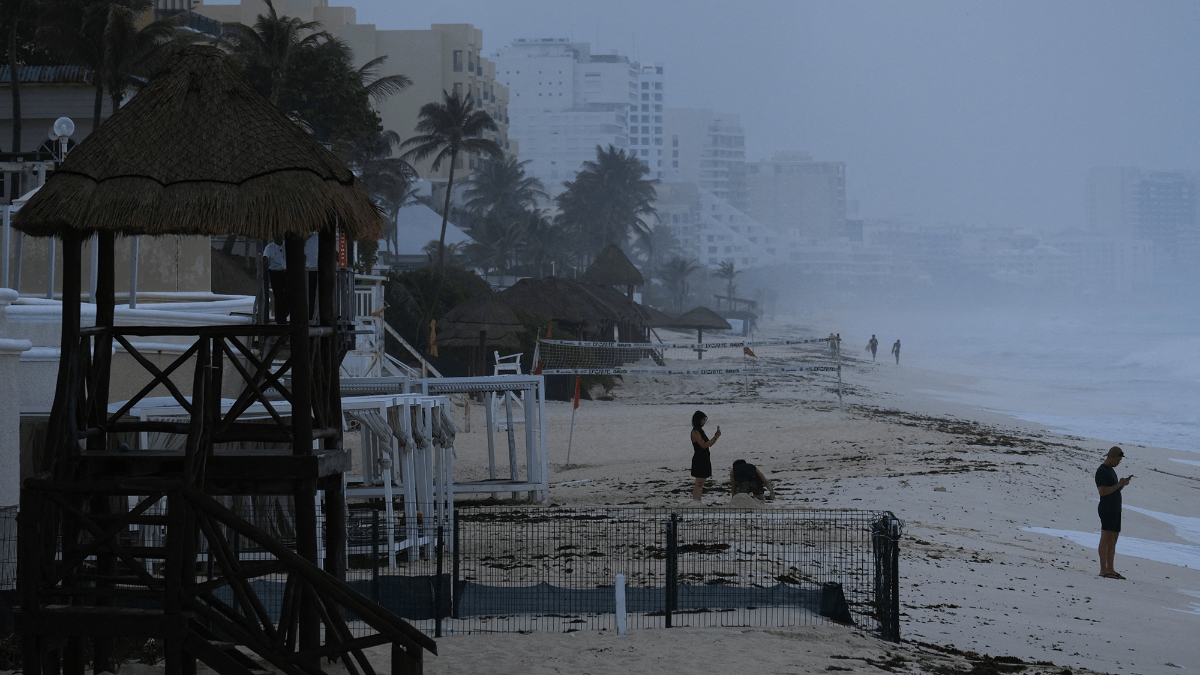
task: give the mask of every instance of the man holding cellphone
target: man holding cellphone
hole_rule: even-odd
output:
[[[1114,446],[1108,451],[1106,459],[1097,470],[1095,478],[1100,498],[1098,512],[1101,522],[1101,534],[1098,552],[1101,564],[1101,570],[1099,576],[1114,579],[1126,579],[1114,570],[1115,546],[1120,533],[1122,503],[1121,490],[1130,483],[1132,475],[1118,480],[1115,469],[1120,463],[1124,456],[1120,447]]]

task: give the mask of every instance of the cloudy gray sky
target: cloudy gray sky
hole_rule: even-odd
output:
[[[995,2],[742,0],[738,2],[703,0],[458,0],[446,3],[397,2],[393,0],[330,0],[357,7],[358,22],[385,28],[421,28],[433,23],[471,23],[483,30],[486,54],[516,38],[564,37],[592,42],[597,51],[617,50],[643,61],[661,61],[667,66],[669,105],[718,108],[742,115],[751,160],[769,156],[777,150],[809,150],[816,158],[846,161],[848,191],[866,217],[910,216],[924,222],[964,222],[1056,227],[1082,224],[1085,176],[1091,166],[1129,164],[1161,168],[1200,169],[1200,2],[1013,1]]]

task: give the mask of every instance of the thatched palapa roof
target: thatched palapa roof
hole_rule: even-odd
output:
[[[14,227],[33,236],[60,236],[68,232],[112,231],[123,235],[206,235],[237,234],[262,239],[290,234],[307,235],[337,223],[350,239],[378,239],[382,234],[382,218],[349,168],[251,87],[224,53],[211,46],[191,46],[178,53],[137,95],[85,139],[14,219]]]
[[[579,279],[585,283],[608,286],[616,286],[620,287],[645,285],[644,278],[636,266],[632,263],[619,246],[614,243],[605,247]]]
[[[614,289],[585,283],[561,277],[547,277],[538,279],[522,279],[499,295],[499,299],[506,305],[561,322],[599,326],[626,321],[641,323],[645,321],[629,299]]]
[[[492,291],[487,290],[450,310],[437,324],[437,337],[436,341],[439,346],[465,346],[476,347],[480,345],[480,332],[486,333],[485,344],[509,347],[520,346],[516,333],[525,332],[525,328],[507,306],[500,302]]]
[[[723,318],[707,307],[700,306],[693,309],[663,325],[662,327],[678,329],[722,330],[729,330],[733,327]]]

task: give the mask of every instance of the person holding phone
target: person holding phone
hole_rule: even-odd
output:
[[[1114,570],[1115,549],[1121,526],[1122,497],[1121,490],[1130,483],[1132,475],[1119,480],[1115,470],[1125,455],[1119,446],[1113,446],[1108,452],[1105,460],[1097,470],[1095,479],[1100,498],[1097,511],[1101,521],[1101,536],[1098,550],[1101,566],[1099,576],[1114,579],[1126,579]]]
[[[706,480],[713,475],[709,448],[721,437],[720,426],[710,440],[703,428],[709,418],[701,411],[697,410],[693,415],[691,437],[694,452],[691,464],[691,474],[695,480],[692,495],[693,501],[702,503],[703,488]]]

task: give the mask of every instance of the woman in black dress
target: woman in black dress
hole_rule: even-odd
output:
[[[701,502],[705,480],[712,476],[712,469],[709,448],[722,436],[719,428],[710,440],[702,428],[707,421],[707,417],[700,411],[693,413],[691,437],[694,453],[691,465],[691,474],[695,479],[692,495],[693,501]]]

